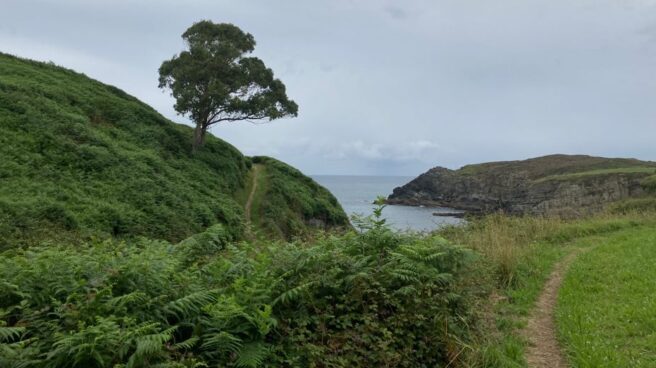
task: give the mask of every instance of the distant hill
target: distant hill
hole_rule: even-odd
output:
[[[177,241],[218,223],[224,224],[234,240],[243,236],[247,221],[244,217],[244,191],[249,185],[252,161],[231,145],[210,135],[205,146],[198,154],[191,155],[192,128],[173,123],[139,100],[114,87],[106,85],[68,69],[0,54],[0,249],[44,240],[72,239],[82,236],[144,237]],[[261,197],[260,208],[269,208],[254,215],[264,216],[253,223],[261,224],[266,234],[284,237],[296,236],[312,227],[331,227],[348,225],[348,219],[334,197],[311,179],[286,165],[272,159],[260,158],[260,164],[270,168],[266,174],[276,174]],[[290,188],[305,193],[301,203],[284,192]]]
[[[576,215],[597,210],[603,207],[606,203],[623,199],[642,196],[654,189],[656,181],[656,162],[619,158],[608,158],[579,155],[551,155],[520,161],[495,162],[464,166],[456,171],[440,167],[433,168],[402,187],[396,188],[388,198],[389,203],[399,204],[444,206],[474,212],[485,213],[499,210],[514,214],[547,214]]]

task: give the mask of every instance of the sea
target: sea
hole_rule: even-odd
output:
[[[387,197],[396,187],[401,186],[411,181],[414,177],[390,176],[357,176],[335,175],[313,175],[313,179],[332,192],[348,215],[371,215],[374,207],[373,202],[379,196]],[[454,217],[434,216],[435,212],[454,212],[453,209],[442,207],[429,207],[394,205],[387,205],[383,211],[383,216],[392,229],[400,231],[407,231],[430,232],[446,225],[461,224],[464,220]]]

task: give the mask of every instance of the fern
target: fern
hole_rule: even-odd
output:
[[[261,366],[267,357],[270,353],[270,346],[266,344],[258,342],[250,343],[245,345],[239,350],[236,362],[237,367],[254,368]]]
[[[136,350],[130,357],[128,361],[127,368],[132,368],[139,365],[149,357],[163,350],[165,342],[171,340],[173,334],[177,327],[171,327],[161,332],[153,334],[142,336],[136,339]]]
[[[204,341],[201,346],[201,349],[205,351],[207,355],[214,355],[227,352],[232,353],[238,353],[243,344],[242,340],[234,335],[224,331],[221,331],[216,333],[210,333],[204,336]]]
[[[471,259],[470,253],[436,236],[392,233],[379,219],[370,218],[369,232],[319,236],[313,241],[263,246],[259,244],[224,244],[227,234],[219,227],[176,247],[163,242],[104,242],[72,248],[52,246],[7,252],[0,259],[0,367],[74,368],[108,366],[119,368],[158,367],[163,368],[293,366],[442,366],[448,363],[447,346],[454,341],[467,341],[469,331],[477,326],[468,308],[471,296],[470,283],[461,280]],[[448,321],[449,337],[439,327]]]
[[[196,336],[195,336],[180,342],[173,345],[174,350],[185,351],[191,350],[199,343],[200,339],[200,338]]]
[[[25,327],[6,327],[0,326],[0,342],[7,342],[18,339],[25,333],[26,329]]]
[[[404,286],[394,291],[394,295],[399,295],[397,296],[405,297],[409,296],[418,292],[418,290],[416,287],[408,285],[409,286]]]
[[[115,308],[121,308],[130,305],[137,304],[136,305],[144,303],[149,299],[146,293],[139,291],[134,291],[134,292],[127,294],[115,297],[109,300],[107,303],[110,307]]]
[[[301,294],[317,283],[316,281],[312,281],[294,287],[280,294],[272,303],[274,306],[279,303],[287,304],[292,302],[298,300]]]
[[[168,303],[164,308],[164,310],[167,314],[176,316],[178,319],[182,320],[192,315],[199,314],[204,307],[217,301],[217,290],[210,290],[208,291],[201,291],[187,295],[181,298]]]

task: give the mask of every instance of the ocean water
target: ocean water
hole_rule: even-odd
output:
[[[349,176],[315,175],[313,179],[333,193],[349,216],[353,214],[367,215],[371,214],[374,207],[372,203],[379,196],[387,197],[392,192],[394,188],[402,185],[413,179],[412,177],[386,176]],[[387,223],[395,230],[431,231],[447,224],[458,224],[463,222],[462,218],[434,216],[434,212],[448,212],[453,210],[442,207],[424,207],[393,205],[388,205],[383,212],[383,217],[387,219]]]

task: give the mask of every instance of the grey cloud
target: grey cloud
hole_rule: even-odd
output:
[[[326,72],[331,72],[335,70],[336,69],[336,65],[332,64],[328,64],[322,63],[320,65],[320,70]]]
[[[388,6],[384,8],[385,12],[390,16],[395,19],[406,19],[408,16],[407,12],[403,9],[399,7],[395,6]]]
[[[656,23],[652,24],[650,24],[645,26],[638,29],[638,34],[645,36],[650,42],[656,42]]]
[[[171,98],[157,89],[157,69],[161,61],[182,49],[181,33],[192,23],[203,18],[234,23],[253,34],[258,42],[255,52],[285,82],[289,95],[301,105],[299,117],[260,126],[233,124],[217,126],[211,131],[249,154],[271,154],[309,173],[414,175],[434,165],[456,167],[469,163],[493,160],[518,159],[559,152],[632,157],[656,160],[653,137],[656,132],[656,41],[656,0],[588,0],[466,1],[460,0],[356,1],[248,0],[239,2],[200,0],[183,2],[170,0],[108,1],[4,0],[0,20],[0,51],[56,62],[123,89],[150,104],[174,121],[189,123],[173,111]]]
[[[384,143],[371,142],[367,142],[360,140],[356,140],[344,143],[326,152],[325,157],[345,159],[349,160],[354,159],[379,160],[401,162],[410,162],[417,161],[421,162],[429,155],[443,150],[439,144],[425,140]]]

